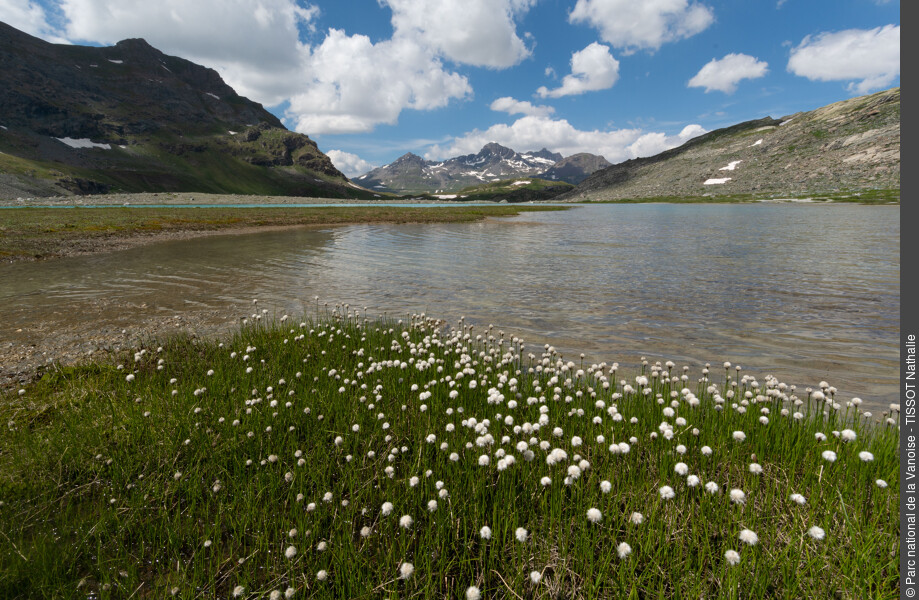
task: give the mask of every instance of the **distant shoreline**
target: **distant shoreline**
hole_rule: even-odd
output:
[[[55,208],[40,207],[5,208],[0,211],[0,262],[32,261],[113,251],[164,241],[215,235],[234,235],[299,227],[317,227],[367,223],[429,223],[470,222],[492,217],[512,216],[528,211],[563,210],[567,208],[516,204],[472,205],[445,203],[441,206],[341,206],[337,201],[325,199],[329,206],[304,208],[266,202],[258,208],[227,207],[220,204],[254,203],[265,197],[188,194],[176,199],[186,203],[188,195],[201,200],[201,207],[167,206],[163,207],[145,206],[141,200],[163,200],[163,194],[92,196],[94,204],[110,203],[101,208],[85,208],[81,210],[62,210],[73,203]],[[124,197],[130,197],[138,202],[124,206]],[[303,198],[290,198],[292,202],[303,202]]]

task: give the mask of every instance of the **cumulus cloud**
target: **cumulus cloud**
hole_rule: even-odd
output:
[[[366,35],[346,35],[343,31],[331,29],[321,45],[311,50],[303,68],[300,90],[291,96],[286,116],[296,123],[296,130],[308,133],[349,133],[369,131],[378,123],[395,123],[401,111],[406,108],[424,110],[446,106],[451,99],[462,98],[472,93],[468,80],[459,74],[446,71],[440,61],[428,53],[426,49],[404,38],[396,38],[374,44]]]
[[[706,92],[717,90],[730,94],[736,91],[738,82],[744,79],[756,79],[764,76],[768,70],[768,64],[751,56],[743,54],[731,53],[720,59],[713,59],[702,68],[688,83],[688,87],[704,87]]]
[[[836,32],[826,32],[804,38],[799,45],[792,49],[787,69],[792,73],[818,81],[849,81],[847,88],[852,92],[863,94],[873,90],[889,86],[900,75],[900,26],[888,25],[868,30],[853,29]]]
[[[52,0],[62,25],[56,29],[47,26],[47,16],[38,4],[24,0],[0,0],[6,12],[33,31],[56,31],[59,36],[71,40],[110,44],[128,37],[142,37],[158,49],[215,68],[237,92],[271,107],[287,102],[287,117],[305,134],[368,132],[378,125],[395,123],[403,109],[429,110],[445,106],[451,101],[468,97],[473,93],[467,78],[444,65],[450,63],[502,69],[529,57],[531,51],[517,34],[515,20],[527,12],[536,0],[378,0],[392,10],[393,37],[373,43],[366,35],[353,35],[334,29],[316,34],[317,7],[300,0]],[[300,37],[303,28],[312,32],[309,42]]]
[[[601,155],[613,163],[642,156],[650,156],[682,144],[691,138],[705,133],[705,129],[696,124],[688,125],[678,134],[669,136],[663,133],[645,132],[640,129],[596,130],[578,130],[566,120],[535,116],[525,116],[510,124],[496,124],[483,131],[477,129],[455,139],[449,144],[431,146],[425,155],[427,159],[438,160],[449,157],[478,152],[486,143],[495,142],[520,151],[546,147],[567,156],[577,153],[586,152]]]
[[[363,174],[375,168],[375,166],[357,155],[336,149],[325,152],[336,168],[350,178]]]
[[[13,27],[31,35],[40,37],[54,43],[66,43],[66,39],[60,36],[48,23],[48,16],[44,8],[39,3],[28,0],[0,0],[0,20]]]
[[[397,36],[403,36],[416,40],[422,45],[457,63],[496,68],[504,68],[517,64],[530,55],[530,51],[517,34],[514,19],[528,10],[535,0],[381,0],[393,10],[392,23]]]
[[[628,53],[643,49],[656,50],[666,43],[690,37],[704,30],[714,22],[714,14],[708,6],[687,0],[579,0],[568,17],[571,23],[585,23],[599,30],[603,40]]]
[[[517,114],[521,114],[533,116],[547,116],[551,114],[556,110],[553,107],[544,105],[534,105],[528,101],[523,101],[517,100],[511,97],[504,97],[494,100],[490,106],[491,111],[505,112],[512,115]]]
[[[610,88],[614,85],[618,78],[619,62],[610,54],[609,47],[595,42],[589,45],[582,50],[572,54],[571,63],[571,74],[565,76],[560,87],[551,90],[543,86],[536,91],[542,97],[559,97],[580,94],[585,92]]]

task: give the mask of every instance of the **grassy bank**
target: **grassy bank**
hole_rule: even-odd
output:
[[[899,576],[898,429],[836,396],[834,389],[796,390],[769,378],[753,378],[734,365],[692,370],[668,363],[647,365],[638,373],[620,373],[616,365],[587,365],[496,331],[459,324],[451,330],[422,316],[395,322],[366,319],[365,313],[341,307],[312,319],[249,319],[232,339],[211,342],[185,337],[153,341],[111,363],[98,363],[48,373],[37,383],[0,399],[5,427],[0,450],[0,597],[199,598],[369,598],[374,597],[483,598],[897,598]]]
[[[338,207],[301,208],[281,207],[251,208],[130,208],[126,207],[96,208],[29,208],[0,210],[0,259],[46,258],[69,254],[76,245],[91,252],[94,247],[101,247],[113,240],[163,237],[169,234],[297,225],[333,225],[353,223],[436,223],[476,221],[489,217],[512,216],[525,211],[564,210],[556,207],[512,206],[458,206],[431,207]]]

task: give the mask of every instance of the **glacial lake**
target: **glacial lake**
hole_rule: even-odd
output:
[[[762,382],[767,373],[801,388],[825,381],[838,388],[842,401],[858,395],[875,412],[898,400],[900,281],[900,207],[782,203],[726,205],[585,205],[563,212],[529,213],[471,224],[413,225],[359,225],[278,231],[165,242],[117,252],[34,263],[0,264],[0,342],[39,345],[49,336],[84,337],[99,329],[139,330],[149,321],[194,313],[205,328],[217,328],[253,312],[253,299],[274,314],[315,314],[317,294],[321,304],[344,303],[397,317],[423,312],[454,324],[462,316],[484,334],[488,325],[525,339],[528,350],[538,355],[548,342],[573,361],[620,363],[624,374],[634,376],[642,357],[690,366],[693,380],[707,361],[718,378],[723,376],[722,362],[731,361]]]

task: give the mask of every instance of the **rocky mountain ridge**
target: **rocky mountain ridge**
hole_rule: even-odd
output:
[[[276,117],[257,103],[238,95],[214,70],[178,57],[165,55],[141,39],[124,40],[108,48],[47,43],[0,22],[0,166],[0,194],[7,197],[96,193],[112,191],[187,191],[344,197],[373,195],[354,188],[308,136],[287,130]]]
[[[801,112],[776,119],[770,117],[749,121],[701,135],[680,146],[651,157],[632,159],[594,172],[575,188],[556,199],[568,201],[608,201],[649,198],[697,198],[731,196],[760,198],[852,194],[870,190],[900,190],[900,88],[887,90],[831,104],[812,111]]]
[[[567,158],[546,149],[521,153],[491,141],[477,153],[458,156],[442,161],[426,160],[412,153],[407,153],[395,161],[355,178],[355,182],[368,189],[403,194],[417,194],[428,193],[450,195],[466,188],[516,178],[539,178],[574,183],[581,181],[593,170],[609,164],[604,158],[594,155],[582,154]]]

